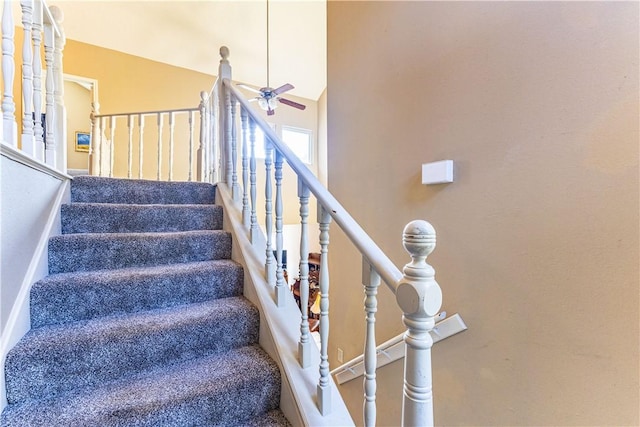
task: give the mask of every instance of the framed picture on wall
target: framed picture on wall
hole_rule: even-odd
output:
[[[75,151],[80,152],[90,152],[90,133],[86,132],[82,132],[76,131],[75,134]]]

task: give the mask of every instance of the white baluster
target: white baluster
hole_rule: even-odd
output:
[[[157,117],[158,139],[158,145],[157,143],[158,150],[157,173],[157,180],[161,180],[162,158],[162,139],[163,121],[163,117],[162,113],[157,113]]]
[[[2,106],[2,139],[7,143],[17,148],[17,125],[15,115],[15,103],[13,91],[13,86],[15,74],[15,32],[12,11],[12,2],[9,0],[4,0],[2,18],[2,78],[4,83],[3,87]]]
[[[144,131],[145,119],[144,115],[140,114],[138,115],[139,137],[139,167],[138,178],[141,179],[143,178],[143,164],[144,154],[143,145],[144,137],[143,139]]]
[[[272,201],[272,188],[271,179],[272,157],[273,147],[271,141],[266,138],[264,139],[265,159],[265,221],[266,243],[266,251],[265,272],[269,286],[271,287],[275,286],[275,266],[273,254],[272,236],[273,226]]]
[[[132,178],[132,174],[133,152],[133,115],[127,115],[128,139],[128,167],[127,176],[130,180]]]
[[[328,259],[329,229],[331,218],[328,211],[318,204],[318,220],[320,231],[320,240],[321,252],[319,277],[320,301],[320,322],[319,329],[321,341],[319,374],[320,374],[319,382],[317,388],[317,399],[319,409],[322,415],[328,415],[331,411],[331,405],[332,407],[329,369],[328,352],[329,326],[329,278]]]
[[[22,54],[23,58],[22,71],[22,86],[23,102],[22,106],[23,110],[22,125],[22,150],[35,158],[35,142],[33,128],[34,123],[33,118],[33,73],[32,66],[33,58],[31,33],[33,14],[33,0],[21,0],[22,16],[22,21],[24,34]],[[7,142],[15,143],[16,140]]]
[[[396,291],[396,299],[399,306],[404,312],[403,321],[407,328],[404,338],[406,345],[404,389],[403,397],[402,426],[430,425],[434,423],[433,408],[431,358],[431,349],[433,342],[430,333],[435,324],[434,318],[440,310],[442,299],[441,289],[435,280],[435,271],[426,261],[427,256],[434,250],[436,243],[436,234],[434,228],[426,221],[417,220],[409,223],[403,231],[403,246],[413,260],[403,268],[404,276]]]
[[[34,7],[32,31],[33,51],[33,108],[34,114],[32,118],[34,123],[35,154],[37,159],[44,162],[45,158],[44,131],[42,124],[42,66],[41,53],[43,20],[43,5],[41,1],[35,0]]]
[[[46,71],[45,90],[46,109],[45,110],[46,132],[45,139],[45,162],[52,167],[57,168],[56,147],[56,143],[54,135],[54,120],[55,116],[54,107],[54,85],[53,62],[54,38],[54,30],[52,24],[49,23],[44,26],[45,32],[45,37],[44,44]]]
[[[189,111],[189,174],[187,177],[187,181],[193,181],[193,111]]]
[[[219,115],[215,113],[218,105],[215,101],[217,98],[217,85],[214,89],[213,98],[209,98],[209,101],[207,105],[207,119],[209,122],[209,131],[207,134],[207,139],[209,146],[209,155],[211,160],[208,165],[209,169],[209,182],[213,183],[218,182],[219,159],[218,156],[218,121],[216,120]]]
[[[51,6],[50,10],[58,29],[58,33],[55,33],[54,42],[53,72],[54,84],[54,98],[55,120],[54,132],[56,144],[56,160],[58,170],[65,172],[67,171],[67,117],[66,108],[64,102],[64,87],[63,64],[63,50],[66,43],[66,38],[63,25],[64,15],[61,9],[56,6]]]
[[[249,143],[248,130],[248,115],[245,109],[241,107],[242,140],[242,183],[243,187],[242,206],[242,214],[243,224],[248,230],[250,226],[250,213],[248,192],[249,190],[249,170],[248,147]]]
[[[255,244],[258,233],[258,229],[256,211],[256,169],[255,146],[255,137],[256,123],[251,119],[249,120],[250,134],[250,198],[251,204],[250,227],[250,240],[252,244]]]
[[[240,200],[240,191],[238,182],[237,171],[237,137],[236,114],[236,106],[237,102],[235,98],[231,98],[231,122],[232,128],[231,139],[232,181],[232,196],[235,202]]]
[[[233,151],[232,144],[233,143],[232,136],[232,117],[233,113],[232,110],[230,90],[225,90],[225,159],[226,163],[225,170],[225,181],[230,188],[232,188],[233,175],[232,152]]]
[[[365,373],[363,383],[365,394],[365,399],[363,407],[363,417],[365,426],[375,426],[376,422],[376,364],[377,360],[375,332],[375,315],[377,311],[377,294],[380,283],[380,277],[367,260],[363,258],[363,269],[362,278],[365,289],[365,315],[366,323],[364,357]]]
[[[211,140],[211,134],[210,130],[212,125],[212,121],[210,113],[211,101],[208,97],[205,104],[205,108],[204,119],[205,125],[204,127],[205,131],[203,149],[203,166],[204,170],[203,174],[204,178],[204,182],[211,182],[212,179],[211,174],[211,168],[210,166],[212,161],[211,152],[212,147]]]
[[[114,168],[115,154],[115,146],[116,142],[115,138],[116,124],[116,117],[111,115],[110,120],[110,162],[109,177],[113,177]]]
[[[108,176],[107,167],[108,166],[104,163],[108,163],[108,154],[105,149],[109,146],[106,143],[106,117],[101,117],[100,120],[99,147],[99,152],[100,176]]]
[[[101,176],[101,166],[100,161],[101,151],[100,140],[99,136],[101,132],[100,124],[100,120],[97,116],[99,113],[99,102],[91,102],[92,110],[90,115],[91,127],[91,139],[89,155],[90,175],[94,175]]]
[[[13,95],[13,88],[15,68],[15,61],[14,57],[15,47],[14,45],[15,41],[14,34],[15,32],[12,11],[11,0],[4,0],[2,19],[2,73],[4,84],[4,88],[2,101],[3,123],[3,140],[13,146],[17,146],[17,125],[15,117],[15,103]]]
[[[173,174],[174,152],[174,139],[175,117],[175,113],[170,111],[169,116],[169,179],[167,180],[172,181],[173,179]]]
[[[276,221],[276,258],[277,262],[276,275],[276,279],[275,300],[278,307],[283,307],[286,303],[289,291],[287,283],[285,287],[285,284],[282,258],[283,250],[283,211],[282,188],[282,169],[283,161],[282,154],[277,150],[275,150],[275,172],[276,194],[276,205],[275,209]]]
[[[196,177],[198,181],[205,181],[205,172],[206,166],[204,154],[208,132],[207,131],[207,112],[206,107],[208,100],[208,93],[205,91],[201,91],[200,94],[201,100],[199,105],[200,115],[200,127],[199,144],[197,152],[197,168]]]
[[[188,115],[189,137],[189,145],[188,168],[188,181],[192,181],[193,175],[193,162],[194,128],[194,111],[189,111]]]
[[[300,365],[304,368],[309,367],[311,362],[311,344],[308,317],[309,280],[308,249],[308,231],[309,199],[310,192],[307,186],[298,178],[298,195],[300,202],[301,234],[300,241],[300,262],[299,266],[300,274],[300,297],[301,317],[299,351],[298,355]]]

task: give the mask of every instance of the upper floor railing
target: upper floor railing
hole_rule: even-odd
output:
[[[24,34],[22,46],[16,46],[15,29],[12,6],[18,2],[4,0],[2,15],[2,120],[0,124],[3,143],[20,151],[26,156],[61,172],[66,172],[66,113],[64,105],[64,92],[62,59],[65,42],[64,31],[62,27],[63,15],[58,7],[48,7],[44,0],[20,0],[21,21]],[[14,83],[17,75],[21,80],[21,93],[14,93]],[[16,58],[17,51],[21,55]]]
[[[430,334],[441,305],[442,297],[440,288],[434,278],[434,270],[425,260],[433,250],[436,242],[435,229],[425,221],[413,221],[406,226],[403,233],[403,244],[412,260],[400,271],[351,216],[253,108],[232,83],[228,48],[222,47],[218,79],[219,113],[217,119],[220,138],[220,185],[226,185],[242,212],[243,223],[250,242],[254,244],[265,241],[265,279],[274,290],[274,304],[284,306],[289,290],[283,278],[283,194],[282,186],[284,160],[297,176],[300,219],[300,306],[301,310],[298,357],[301,368],[310,367],[313,341],[310,336],[309,317],[309,273],[308,254],[309,202],[311,195],[317,200],[321,255],[319,280],[320,306],[320,354],[316,400],[320,413],[327,414],[331,412],[328,350],[329,328],[329,231],[332,220],[339,226],[362,256],[366,322],[364,326],[364,423],[368,426],[376,424],[376,360],[375,317],[377,309],[377,293],[380,283],[384,282],[395,295],[398,304],[404,313],[403,320],[407,330],[404,337],[406,348],[402,425],[433,425],[433,407],[431,385],[431,348],[433,340]],[[258,197],[256,147],[256,131],[258,127],[265,136],[264,182],[264,231],[260,230],[256,212]],[[256,238],[264,232],[265,240]]]

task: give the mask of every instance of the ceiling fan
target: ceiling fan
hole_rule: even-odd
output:
[[[266,86],[258,90],[244,84],[237,85],[260,95],[250,100],[250,102],[257,101],[260,108],[266,111],[269,116],[274,115],[279,102],[286,105],[302,110],[306,109],[306,106],[288,99],[280,97],[279,95],[295,88],[291,83],[287,83],[275,89],[270,87],[269,80],[270,65],[269,64],[270,57],[269,44],[269,0],[266,0],[266,27],[267,31],[266,44],[267,56],[266,79],[267,83]]]

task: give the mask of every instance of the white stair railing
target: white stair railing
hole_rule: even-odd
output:
[[[19,68],[15,61],[16,43],[11,0],[4,0],[2,15],[2,77],[4,84],[2,90],[2,140],[4,145],[12,148],[16,153],[39,164],[45,164],[52,169],[66,174],[66,113],[63,100],[64,91],[62,58],[64,46],[66,42],[62,26],[63,16],[62,11],[56,7],[48,7],[44,0],[21,0],[19,4],[24,35],[23,45],[20,50],[22,58]],[[13,87],[16,74],[20,76],[22,89],[20,94],[13,94]],[[17,102],[21,102],[22,115],[17,122],[15,114]],[[45,61],[44,68],[41,59],[44,54]],[[16,73],[17,69],[21,69],[21,73]]]
[[[431,348],[433,341],[430,334],[441,305],[442,295],[434,276],[434,270],[426,261],[427,256],[434,250],[436,240],[435,231],[429,223],[419,220],[410,222],[403,231],[403,244],[412,259],[401,272],[309,170],[278,137],[231,82],[231,68],[228,60],[229,50],[224,46],[220,51],[221,57],[218,80],[214,93],[218,92],[220,109],[217,121],[220,125],[219,142],[220,185],[226,186],[238,204],[248,240],[254,245],[262,241],[267,255],[265,259],[265,282],[273,287],[274,304],[283,308],[287,292],[282,279],[282,255],[283,245],[281,236],[283,201],[281,188],[283,159],[297,176],[301,231],[300,246],[300,333],[298,347],[298,361],[303,370],[311,365],[312,340],[310,336],[307,307],[309,294],[308,247],[307,233],[309,213],[309,199],[313,196],[317,200],[321,250],[320,295],[320,355],[316,396],[318,411],[324,416],[331,413],[329,360],[327,350],[329,335],[329,279],[328,274],[329,224],[335,221],[363,256],[363,283],[365,287],[365,340],[363,357],[365,366],[364,393],[364,421],[367,426],[376,425],[376,365],[375,314],[377,310],[377,289],[383,281],[396,296],[397,303],[404,313],[403,321],[407,329],[404,338],[406,349],[402,418],[401,423],[406,426],[433,425],[433,403],[431,385]],[[256,173],[255,138],[257,126],[261,129],[267,140],[265,167],[265,239],[257,239],[260,232],[256,215],[257,191]],[[271,259],[273,252],[271,247],[272,207],[272,164],[275,170],[275,260]],[[235,155],[238,143],[242,144],[239,181]],[[275,261],[275,280],[271,278]],[[236,114],[236,104],[240,109],[240,115]],[[241,136],[236,138],[238,128]]]
[[[215,168],[207,159],[213,159],[213,155],[207,155],[212,150],[211,137],[210,103],[208,93],[202,92],[199,106],[192,108],[174,109],[108,114],[100,114],[98,104],[93,105],[91,116],[91,144],[90,159],[92,175],[125,178],[190,181],[195,180],[209,182],[213,179]],[[146,160],[152,159],[156,169],[145,171],[145,155],[149,156]],[[197,150],[194,141],[194,131],[197,127],[199,133]],[[119,164],[127,166],[126,171],[116,169]],[[127,132],[115,132],[121,127],[126,127]],[[126,160],[122,160],[118,153],[126,153]],[[120,158],[122,162],[116,162],[116,158]]]

